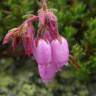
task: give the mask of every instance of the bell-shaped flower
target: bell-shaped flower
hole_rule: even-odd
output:
[[[39,72],[41,78],[44,83],[47,83],[53,80],[56,74],[56,66],[55,68],[54,64],[50,63],[50,64],[45,65],[47,64],[43,65],[38,64],[38,68]]]
[[[48,64],[51,63],[51,46],[50,46],[50,43],[47,41],[44,40],[44,39],[40,39],[38,40],[37,44],[34,44],[35,45],[34,48],[33,48],[35,52],[34,52],[35,56],[34,56],[38,64],[45,65],[45,64]],[[35,49],[34,49],[35,48]]]
[[[52,56],[51,51],[52,53],[50,43],[47,41],[43,39],[40,39],[36,42],[36,39],[34,44],[33,42],[34,47],[33,45],[33,54],[38,64],[38,68],[41,79],[45,82],[43,83],[48,83],[50,81],[54,79],[56,72],[56,68],[54,64],[52,62]]]
[[[62,37],[60,37],[60,40],[56,39],[55,39],[51,42],[52,54],[52,63],[54,63],[56,65],[57,69],[57,70],[61,68],[65,65],[67,64],[69,56],[69,52],[68,43],[66,39]]]

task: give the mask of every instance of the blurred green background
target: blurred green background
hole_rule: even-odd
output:
[[[70,53],[74,59],[74,62],[70,59],[67,67],[66,65],[63,70],[57,74],[57,75],[54,81],[47,85],[44,85],[40,79],[38,71],[36,62],[32,58],[25,56],[19,56],[15,53],[13,54],[9,52],[11,52],[10,45],[6,46],[2,46],[2,41],[5,35],[8,31],[10,29],[19,25],[25,20],[24,16],[27,14],[31,13],[33,14],[37,14],[39,0],[0,0],[0,96],[96,96],[96,44],[96,0],[48,0],[48,7],[52,9],[58,18],[59,32],[68,40],[70,48]],[[74,64],[74,63],[79,64],[80,68],[78,69]]]

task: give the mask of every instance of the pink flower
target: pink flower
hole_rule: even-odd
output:
[[[24,30],[23,28],[24,31],[22,35],[22,40],[25,52],[25,54],[29,56],[32,55],[32,46],[34,35],[34,28],[31,23],[27,22],[29,23],[25,23],[24,27],[23,25]]]
[[[3,44],[7,44],[8,43],[11,41],[12,42],[12,46],[13,52],[15,50],[20,38],[18,36],[19,31],[19,27],[15,28],[14,28],[10,30],[9,30],[5,37],[3,41]]]
[[[49,60],[44,58],[47,56],[47,58],[50,56],[45,54],[46,52],[50,53],[49,52],[48,48],[47,50],[45,46],[47,45],[42,43],[41,44],[40,46],[43,46],[42,49],[43,50],[42,53],[40,48],[39,52],[41,52],[41,53],[34,55],[37,57],[35,58],[39,57],[39,59],[37,59],[38,65],[39,71],[40,76],[43,81],[46,82],[53,80],[54,76],[55,78],[56,72],[57,72],[65,65],[67,64],[69,56],[68,42],[67,41],[65,38],[61,37],[58,31],[58,27],[57,20],[56,16],[53,14],[54,13],[48,10],[47,12],[43,13],[43,18],[44,16],[47,17],[42,19],[42,15],[39,15],[39,20],[46,22],[46,26],[43,28],[45,28],[44,32],[43,37],[45,40],[49,41],[48,43],[48,47],[50,44],[51,50],[50,48],[51,52],[51,59],[50,59],[51,61],[47,63],[48,62],[44,62],[46,61]],[[41,59],[42,63],[41,65],[39,61],[38,63],[39,60],[40,61]],[[45,49],[45,50],[43,49],[44,47]],[[48,66],[50,67],[47,67]]]
[[[14,28],[9,31],[5,37],[3,41],[3,44],[6,44],[10,42],[11,40],[12,42],[12,48],[14,52],[16,48],[20,41],[22,43],[24,48],[25,54],[29,56],[32,55],[32,44],[34,36],[34,28],[29,20],[28,23],[26,20],[20,27]]]
[[[4,44],[6,44],[10,42],[11,41],[12,41],[14,33],[15,32],[19,29],[18,28],[14,28],[10,30],[9,31],[4,38],[3,43]]]
[[[36,60],[38,63],[38,64],[43,65],[45,65],[51,63],[51,47],[49,42],[44,40],[45,39],[39,39],[37,42],[37,46],[35,43],[34,49],[35,47],[34,51],[36,52],[34,52]]]
[[[46,13],[47,15],[46,14],[47,18],[47,22],[46,20],[47,24],[47,30],[49,31],[45,31],[44,37],[48,39],[49,40],[51,44],[52,58],[52,63],[54,63],[57,68],[57,71],[65,65],[67,64],[69,56],[69,52],[68,43],[66,39],[60,36],[59,31],[58,33],[58,28],[57,19],[55,15],[54,16],[53,12],[49,11]]]
[[[46,83],[47,83],[52,80],[54,79],[56,72],[56,67],[55,67],[53,63],[52,65],[52,54],[51,47],[49,41],[47,41],[43,39],[39,39],[37,42],[35,41],[36,42],[33,47],[34,52],[33,53],[34,56],[38,64],[38,68],[41,79]]]
[[[69,56],[69,52],[68,43],[66,39],[62,37],[60,38],[61,40],[60,42],[58,39],[54,39],[51,43],[52,53],[52,63],[54,63],[56,65],[57,69],[58,70],[63,67],[63,66],[67,64]]]
[[[40,76],[44,83],[47,83],[53,80],[56,74],[56,69],[54,65],[50,63],[50,64],[45,65],[47,64],[43,65],[45,64],[42,65],[38,64],[38,68]]]
[[[66,39],[61,36],[60,35],[58,29],[58,25],[56,16],[54,15],[52,11],[48,10],[49,9],[44,10],[44,8],[41,8],[38,13],[38,16],[32,15],[34,16],[31,16],[26,20],[18,27],[13,29],[8,32],[4,39],[3,44],[7,44],[8,42],[12,41],[12,47],[14,51],[18,46],[16,46],[20,44],[23,45],[24,50],[26,55],[31,56],[33,55],[35,59],[38,64],[38,70],[41,78],[44,83],[48,83],[49,81],[53,80],[56,74],[56,72],[60,70],[68,61],[69,56],[69,52],[68,43]],[[35,31],[33,26],[32,23],[38,20],[39,22],[39,30],[37,32],[37,37],[33,36],[35,35]]]
[[[47,26],[47,30],[49,30],[50,34],[53,39],[57,38],[59,35],[58,28],[57,19],[55,15],[54,16],[53,12],[49,11],[46,13],[46,17],[47,21],[46,19]]]

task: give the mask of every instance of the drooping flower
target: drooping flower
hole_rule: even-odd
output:
[[[54,65],[51,63],[52,59],[51,47],[49,41],[47,41],[42,38],[41,38],[36,42],[35,43],[33,47],[33,52],[34,50],[33,54],[38,64],[38,69],[41,79],[46,83],[47,83],[52,80],[54,79],[56,73],[56,69]]]
[[[38,64],[38,68],[39,72],[41,78],[44,83],[47,83],[53,80],[56,74],[56,70],[55,66],[51,63],[49,65],[48,63],[46,67],[46,63],[45,65],[42,65]]]
[[[59,34],[58,29],[57,19],[55,15],[54,15],[52,11],[49,10],[46,14],[46,17],[47,29],[49,32],[52,38],[54,39],[58,38]]]
[[[58,39],[54,39],[51,43],[52,53],[52,62],[56,65],[57,69],[58,70],[68,63],[69,53],[68,43],[66,39],[62,37],[59,38],[62,40],[59,41]]]
[[[23,31],[22,36],[22,40],[25,52],[25,54],[29,56],[32,55],[32,44],[34,36],[34,28],[30,22],[28,22],[24,24],[22,31]]]
[[[48,44],[50,45],[51,49],[51,60],[50,58],[51,62],[50,60],[51,63],[50,63],[43,62],[48,60],[48,59],[46,60],[45,57],[49,55],[44,54],[49,51],[48,50],[48,49],[43,50],[42,52],[34,56],[38,57],[37,56],[41,57],[39,58],[40,59],[36,61],[38,62],[39,73],[43,81],[48,81],[46,82],[53,80],[53,79],[56,74],[56,72],[58,72],[63,66],[67,64],[69,56],[69,54],[68,43],[66,39],[61,36],[60,35],[58,31],[58,27],[57,20],[56,16],[54,15],[52,11],[48,10],[49,11],[45,11],[47,12],[43,11],[43,12],[46,12],[42,14],[42,10],[41,12],[40,10],[41,13],[38,14],[41,14],[39,17],[40,22],[45,22],[44,31],[42,35],[44,36],[42,36],[45,40],[49,41]],[[37,61],[40,61],[41,59],[43,63],[42,63],[43,65],[39,64],[41,63]],[[49,64],[49,67],[45,66],[47,64]],[[40,44],[43,45],[43,44],[44,43]],[[43,55],[40,54],[44,53],[43,54]],[[43,24],[44,24],[44,23],[40,23]],[[45,19],[44,17],[45,15]],[[42,18],[43,16],[43,20]]]
[[[3,44],[7,44],[8,42],[12,41],[12,47],[15,51],[16,48],[20,41],[21,42],[23,46],[25,54],[28,56],[32,56],[33,55],[38,65],[38,69],[41,79],[46,83],[47,83],[52,80],[53,80],[56,74],[56,72],[60,70],[68,61],[69,55],[69,51],[68,44],[67,40],[60,35],[58,30],[58,26],[57,19],[53,12],[50,10],[45,8],[48,8],[45,6],[46,4],[38,11],[38,16],[33,15],[33,16],[30,17],[18,27],[13,29],[8,32],[4,39]],[[34,22],[32,21],[36,21],[38,20],[39,22],[39,30],[37,31],[37,35],[35,38],[35,31],[32,23]]]
[[[29,56],[32,55],[32,44],[34,36],[34,28],[32,24],[32,21],[36,21],[38,18],[38,16],[33,15],[35,16],[28,18],[30,19],[25,20],[25,22],[23,24],[16,28],[14,28],[8,32],[3,41],[3,44],[9,43],[10,39],[12,42],[12,47],[15,52],[15,50],[16,48],[19,43],[21,42],[24,48],[25,54]]]
[[[19,33],[19,27],[15,27],[17,28],[14,28],[8,31],[8,32],[5,37],[3,41],[3,44],[8,44],[6,43],[12,42],[12,46],[13,52],[16,48],[17,43],[18,45],[19,39],[20,39],[18,35]]]
[[[5,37],[4,36],[3,44],[7,44],[8,43],[13,39],[14,35],[14,34],[18,29],[19,28],[14,28],[10,30],[9,30]]]
[[[56,66],[56,70],[58,71],[59,70],[65,65],[67,64],[69,56],[69,52],[68,43],[66,39],[61,36],[60,35],[58,31],[58,27],[57,20],[56,16],[54,15],[52,11],[47,11],[46,14],[47,18],[46,20],[47,26],[46,24],[47,28],[45,29],[49,31],[45,31],[44,36],[46,38],[50,41],[52,54],[52,64]]]
[[[39,39],[37,43],[37,45],[36,43],[34,47],[35,49],[35,56],[36,60],[38,63],[39,64],[43,65],[51,63],[51,47],[49,42],[44,40],[45,39]]]

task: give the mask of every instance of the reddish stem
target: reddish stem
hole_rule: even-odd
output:
[[[80,69],[80,64],[78,64],[76,58],[74,56],[70,55],[70,59],[73,65],[78,69]]]

